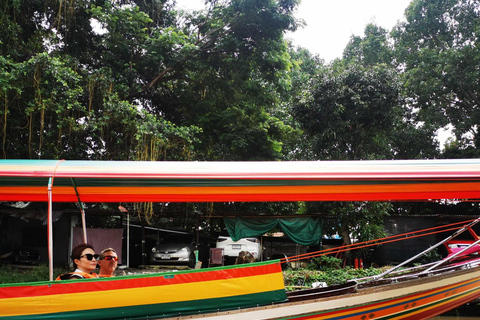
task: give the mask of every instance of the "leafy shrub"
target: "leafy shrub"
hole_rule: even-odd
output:
[[[296,270],[287,270],[283,272],[284,277],[285,287],[289,290],[293,290],[311,287],[314,282],[325,282],[328,286],[345,283],[349,280],[367,277],[379,274],[383,271],[375,268],[361,269],[355,269],[348,267],[347,268],[337,269],[331,269],[327,271],[321,270],[302,269]]]
[[[419,262],[419,264],[427,264],[432,262],[436,262],[442,260],[442,255],[438,252],[438,248],[435,249],[427,253],[423,256]]]
[[[319,256],[321,257],[313,258],[307,267],[307,269],[314,270],[327,270],[338,269],[341,267],[342,261],[341,259],[333,257],[334,256]]]

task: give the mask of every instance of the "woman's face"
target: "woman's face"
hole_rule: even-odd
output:
[[[86,248],[82,253],[80,258],[79,259],[75,259],[75,262],[77,266],[77,268],[84,272],[89,273],[96,269],[97,261],[94,256],[91,260],[88,260],[87,256],[87,254],[91,255],[95,255],[95,251],[89,248]]]

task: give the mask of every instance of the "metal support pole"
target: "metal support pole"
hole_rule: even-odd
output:
[[[422,272],[422,274],[423,274],[427,273],[441,265],[449,261],[453,260],[453,259],[461,254],[474,246],[478,245],[480,243],[480,239],[478,240],[466,247],[452,255],[441,261],[440,261]]]
[[[396,266],[390,269],[379,275],[372,277],[376,280],[383,278],[383,277],[404,265],[405,265],[413,261],[429,252],[448,241],[454,238],[460,234],[467,230],[479,222],[480,222],[480,218],[477,218],[477,219],[468,224],[464,226],[453,234],[440,242],[420,253],[411,258]]]
[[[53,215],[52,211],[53,193],[53,186],[55,173],[61,162],[65,161],[63,160],[59,160],[54,169],[51,176],[48,181],[47,191],[48,201],[47,225],[48,241],[48,247],[49,269],[49,280],[53,282]]]
[[[83,235],[84,243],[87,243],[87,236],[86,227],[85,212],[83,208],[81,208],[82,218],[82,223]]]
[[[87,243],[86,221],[85,216],[85,211],[78,192],[75,182],[73,178],[70,178],[76,194],[80,208],[82,220],[82,224],[83,236],[84,243]]]

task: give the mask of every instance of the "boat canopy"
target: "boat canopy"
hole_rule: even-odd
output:
[[[126,161],[36,160],[0,160],[0,201],[48,201],[48,186],[51,181],[52,202],[170,202],[216,202],[239,201],[251,202],[266,201],[424,201],[446,199],[471,200],[480,198],[480,159],[460,159],[456,160],[384,160],[362,161],[277,161],[222,162]]]

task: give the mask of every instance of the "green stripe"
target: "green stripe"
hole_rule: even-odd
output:
[[[49,177],[0,177],[0,186],[6,186],[10,187],[19,186],[47,186],[48,184]],[[54,180],[56,186],[56,179],[55,181]]]
[[[35,315],[4,317],[0,317],[0,319],[24,320],[43,319],[118,319],[130,318],[133,319],[170,317],[181,315],[209,313],[209,312],[230,310],[240,308],[253,307],[259,305],[267,305],[273,302],[282,302],[286,300],[286,294],[284,289],[275,291],[224,298],[197,300],[193,301],[145,305],[101,309],[80,311]],[[95,299],[94,295],[91,299]]]
[[[149,274],[125,275],[127,276],[104,278],[82,279],[76,279],[69,280],[68,283],[83,282],[94,282],[109,281],[107,282],[119,281],[135,279],[163,277],[170,278],[183,274],[200,273],[204,273],[222,270],[235,269],[243,269],[252,268],[264,265],[270,265],[280,263],[280,260],[271,260],[246,264],[223,266],[215,267],[211,267],[207,269],[201,269],[183,270],[168,272],[161,272]],[[21,287],[40,286],[52,284],[56,284],[63,283],[67,282],[66,280],[60,282],[58,281],[44,281],[32,282],[14,283],[0,284],[0,288],[9,287]]]
[[[464,180],[460,179],[450,180],[427,179],[413,180],[384,180],[380,179],[358,180],[339,180],[291,179],[208,179],[145,179],[133,178],[129,179],[121,178],[75,178],[76,187],[243,187],[266,186],[331,186],[354,185],[403,185],[433,183],[433,184],[456,183],[471,183],[479,182],[480,179],[472,179]],[[48,178],[34,177],[0,177],[0,186],[46,186],[48,183]],[[55,178],[54,183],[55,186],[73,186],[70,178]]]

